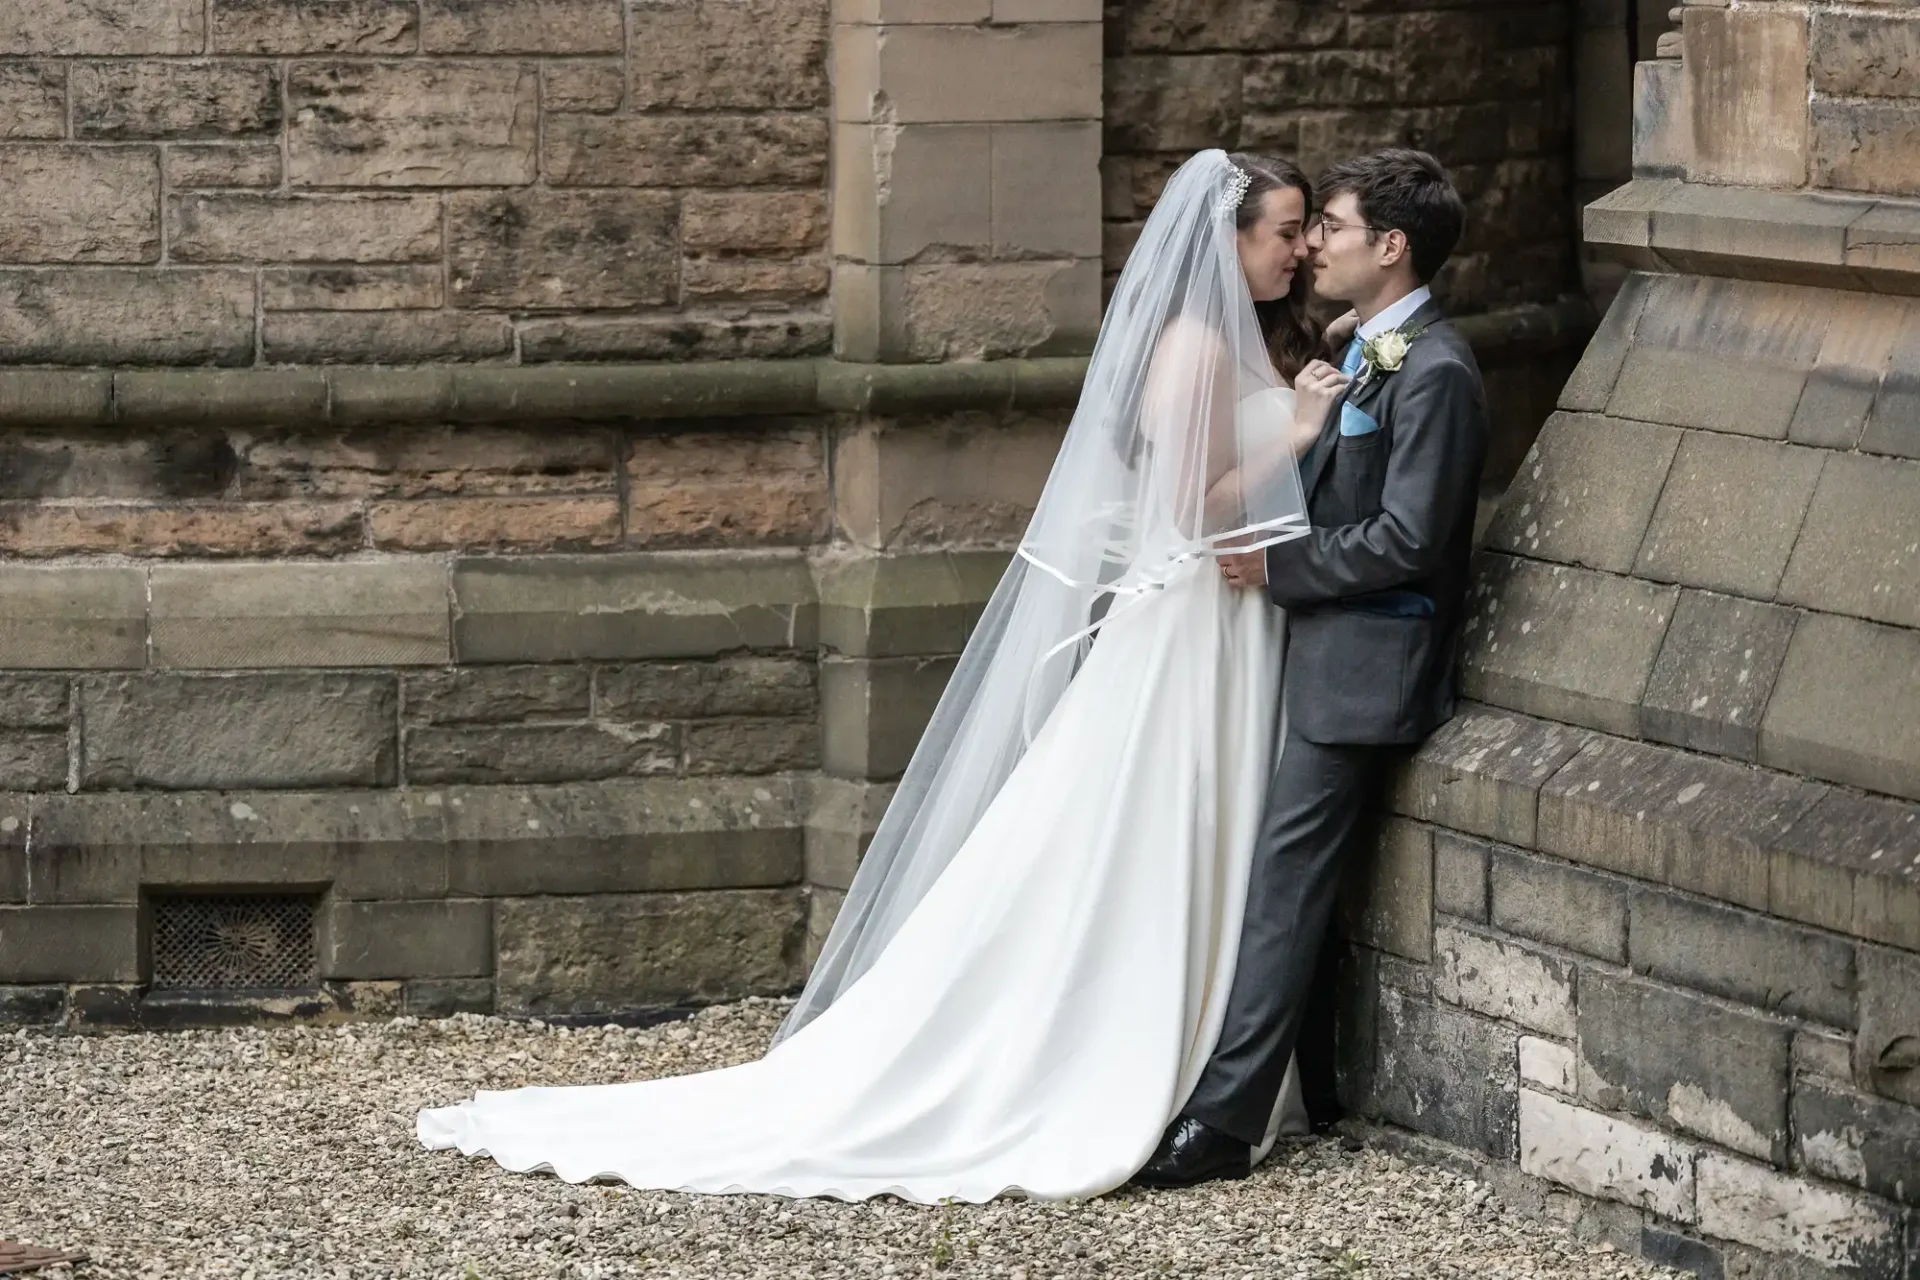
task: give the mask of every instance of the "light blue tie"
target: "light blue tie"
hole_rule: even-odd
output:
[[[1374,418],[1343,399],[1340,406],[1338,432],[1343,437],[1355,437],[1368,435],[1380,429],[1380,423]],[[1351,377],[1357,377],[1364,363],[1362,342],[1357,336],[1350,345],[1342,365],[1342,372]]]
[[[1349,376],[1356,376],[1360,370],[1364,361],[1362,341],[1357,336],[1350,344],[1341,367],[1342,372]]]

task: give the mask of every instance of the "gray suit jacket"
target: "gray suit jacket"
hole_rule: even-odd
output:
[[[1455,701],[1455,666],[1468,577],[1476,499],[1489,430],[1482,378],[1468,345],[1431,302],[1416,312],[1403,328],[1419,334],[1399,371],[1380,375],[1343,398],[1379,422],[1379,431],[1341,436],[1339,403],[1300,465],[1311,530],[1308,536],[1271,547],[1266,555],[1270,597],[1289,612],[1284,695],[1290,729],[1311,741],[1330,744],[1416,743],[1452,715]]]

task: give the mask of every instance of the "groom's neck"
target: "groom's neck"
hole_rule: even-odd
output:
[[[1380,313],[1418,290],[1419,282],[1409,277],[1397,276],[1382,283],[1381,288],[1370,297],[1351,299],[1351,304],[1358,317],[1360,323],[1364,325]]]

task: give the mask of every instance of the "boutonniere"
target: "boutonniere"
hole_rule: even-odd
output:
[[[1363,361],[1361,372],[1355,386],[1356,390],[1367,385],[1377,374],[1389,374],[1400,370],[1413,342],[1427,330],[1423,329],[1410,332],[1397,328],[1382,332],[1365,341],[1361,350]]]

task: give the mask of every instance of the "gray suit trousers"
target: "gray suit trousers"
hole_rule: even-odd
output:
[[[1271,783],[1265,815],[1254,852],[1235,976],[1218,1044],[1182,1113],[1255,1146],[1261,1141],[1299,1038],[1344,868],[1390,758],[1391,748],[1373,745],[1329,745],[1310,742],[1289,731]],[[1331,1045],[1315,1045],[1320,1061],[1330,1061]],[[1331,1036],[1331,1026],[1316,1027],[1315,1035]]]

